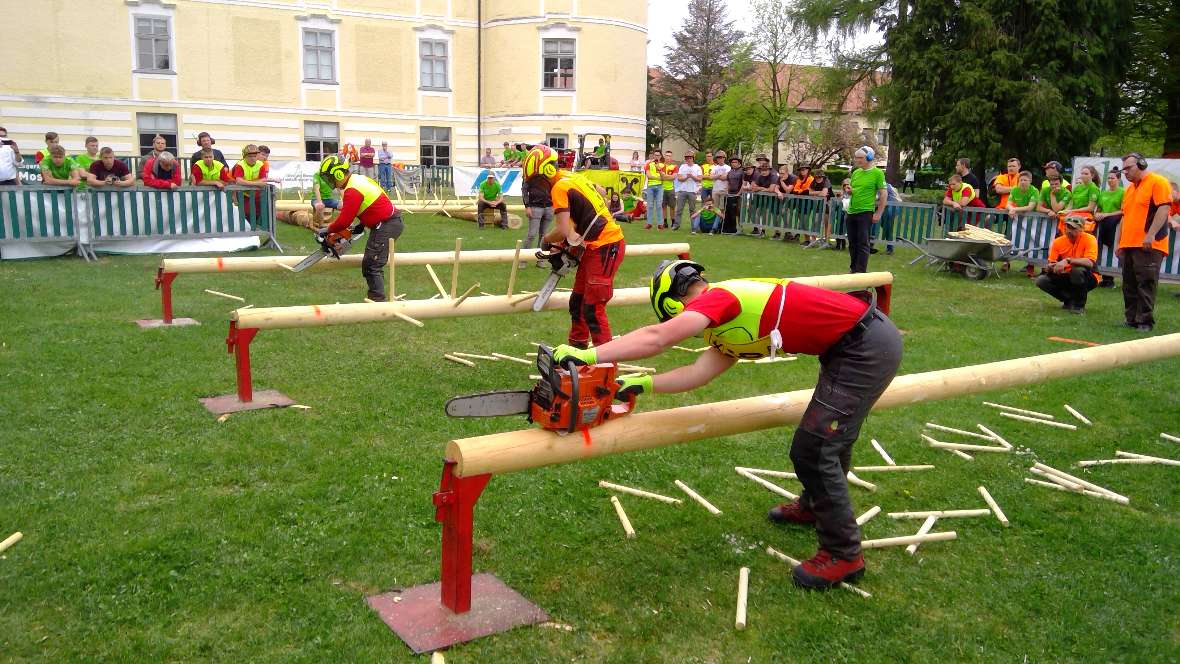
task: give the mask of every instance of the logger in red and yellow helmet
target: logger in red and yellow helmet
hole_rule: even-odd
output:
[[[592,342],[601,345],[611,340],[611,330],[604,306],[613,296],[613,280],[626,251],[622,230],[611,215],[605,201],[593,183],[580,176],[560,171],[556,152],[546,145],[536,145],[527,153],[522,164],[522,174],[529,187],[549,189],[554,213],[554,228],[542,236],[542,247],[553,245],[569,247],[573,254],[583,250],[569,301],[571,321],[568,343],[574,347],[585,348]]]
[[[342,192],[338,218],[330,225],[316,234],[322,244],[333,246],[345,232],[354,234],[362,230],[353,224],[354,220],[369,231],[360,270],[368,285],[367,299],[380,302],[387,300],[383,267],[387,264],[389,242],[398,238],[404,230],[404,224],[399,212],[377,182],[361,174],[351,173],[349,162],[335,155],[330,155],[322,160],[318,171],[320,176]]]
[[[558,345],[553,354],[558,364],[568,357],[586,364],[621,362],[651,357],[702,333],[710,347],[691,365],[658,374],[620,379],[622,396],[647,392],[685,392],[706,384],[744,358],[774,357],[777,352],[818,355],[820,366],[818,382],[793,437],[789,455],[805,491],[798,500],[773,507],[768,516],[772,522],[814,526],[820,543],[818,553],[793,571],[794,583],[806,588],[826,589],[845,581],[855,581],[865,572],[859,532],[846,485],[852,450],[866,416],[896,374],[902,355],[901,334],[873,300],[780,279],[749,278],[707,283],[701,265],[684,259],[661,262],[652,276],[649,292],[659,323],[647,326],[589,350]]]

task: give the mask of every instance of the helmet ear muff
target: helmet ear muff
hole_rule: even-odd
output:
[[[687,293],[692,284],[696,282],[705,282],[704,278],[700,276],[704,269],[700,264],[685,260],[667,260],[660,263],[653,275],[650,283],[649,290],[652,305],[659,320],[665,322],[684,311],[684,304],[681,300]]]

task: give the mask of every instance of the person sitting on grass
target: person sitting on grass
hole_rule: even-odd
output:
[[[190,179],[194,186],[208,186],[223,189],[228,184],[233,184],[233,179],[227,166],[216,159],[214,151],[210,148],[203,148],[200,154],[201,159],[193,163],[191,168]]]
[[[498,227],[506,230],[508,225],[507,210],[501,186],[494,172],[488,171],[486,179],[480,185],[480,192],[477,202],[477,222],[480,229],[485,228],[484,211],[488,209],[498,210],[500,214],[500,221]]]
[[[814,528],[820,544],[816,555],[793,570],[793,583],[807,589],[822,590],[859,579],[865,572],[860,536],[846,482],[855,442],[870,411],[895,376],[902,357],[902,337],[893,323],[871,300],[778,278],[734,279],[711,284],[702,276],[705,267],[688,260],[663,261],[650,277],[649,296],[659,322],[584,350],[563,344],[554,349],[554,359],[559,365],[568,359],[589,365],[651,358],[702,333],[709,347],[693,364],[657,374],[629,376],[620,380],[620,398],[647,393],[678,393],[700,388],[737,364],[739,358],[774,357],[778,352],[819,355],[820,372],[816,387],[791,441],[790,457],[804,490],[800,499],[771,508],[767,516],[772,522]]]
[[[49,158],[41,160],[40,167],[43,185],[56,186],[78,187],[81,182],[79,170],[71,158],[67,157],[64,148],[56,144],[49,148]]]
[[[1063,303],[1062,309],[1074,314],[1083,314],[1089,292],[1099,285],[1098,273],[1094,271],[1098,255],[1098,241],[1093,235],[1082,230],[1085,221],[1082,217],[1068,216],[1065,220],[1065,233],[1054,240],[1049,251],[1049,262],[1044,271],[1035,281],[1036,286]]]
[[[1006,208],[1009,218],[1014,220],[1020,215],[1035,211],[1039,203],[1039,193],[1037,189],[1031,186],[1032,174],[1028,171],[1020,171],[1017,185],[1009,190],[1006,196]]]
[[[703,207],[691,218],[691,229],[690,234],[696,234],[699,232],[705,234],[719,234],[724,216],[722,211],[715,209],[712,198],[711,197],[704,200]]]
[[[629,212],[627,212],[623,201],[620,197],[618,193],[612,190],[610,196],[608,203],[608,210],[616,221],[631,223],[632,218]]]
[[[99,152],[99,159],[92,163],[87,174],[88,185],[98,188],[107,186],[120,187],[132,187],[135,183],[134,175],[124,162],[116,158],[113,149],[109,147],[103,147]]]
[[[173,154],[165,150],[160,152],[158,156],[149,158],[144,165],[143,180],[146,186],[157,189],[172,190],[180,188],[181,184],[181,171]]]

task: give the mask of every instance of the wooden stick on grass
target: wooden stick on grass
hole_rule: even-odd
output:
[[[1163,439],[1171,442],[1180,443],[1180,437],[1175,436],[1167,433],[1160,433],[1160,437]]]
[[[933,527],[938,517],[932,516],[928,516],[916,534],[920,536],[928,534]],[[910,556],[914,555],[919,547],[919,543],[914,543],[906,546],[906,551]]]
[[[682,504],[682,500],[647,491],[613,483],[603,480],[599,480],[598,486],[606,489],[640,497],[643,497],[667,503],[676,504]]]
[[[1012,450],[1013,446],[996,432],[989,428],[981,424],[975,425],[983,432],[992,438],[1002,446]]]
[[[1031,484],[1066,492],[1070,492],[1123,504],[1128,503],[1105,494],[1093,491],[1074,485],[1075,488],[1061,484],[1052,482],[1048,482],[1031,478],[1024,478],[1025,482]]]
[[[487,355],[476,354],[461,352],[453,352],[450,354],[460,357],[472,359],[478,359],[492,361],[499,361],[500,358],[495,357]]]
[[[1015,413],[1038,418],[1052,420],[1056,418],[1053,415],[1036,411],[1028,410],[984,400],[983,405],[998,409],[1002,411]]]
[[[870,472],[908,472],[935,469],[935,465],[894,465],[890,466],[854,466],[852,470],[859,473]]]
[[[18,531],[14,533],[1,542],[0,543],[0,554],[24,538],[23,533]]]
[[[859,526],[863,525],[872,519],[882,511],[880,506],[873,506],[863,514],[856,518],[856,524]]]
[[[241,302],[246,302],[245,298],[210,289],[204,289],[205,293]]]
[[[1087,418],[1078,411],[1068,404],[1064,404],[1064,409],[1076,418],[1086,425],[1091,426],[1094,424]]]
[[[1035,417],[1026,416],[1001,410],[999,414],[1004,417],[1023,421],[1032,422],[1064,429],[1073,430],[1078,429],[1075,425],[1053,421]]]
[[[943,532],[930,532],[920,535],[915,535],[885,538],[873,540],[861,541],[861,549],[871,549],[910,545],[915,543],[919,544],[929,542],[947,541],[956,539],[957,535],[956,531],[947,531]]]
[[[902,519],[927,518],[931,517],[942,518],[955,518],[988,516],[992,514],[988,508],[978,509],[940,510],[922,511],[896,512],[891,512],[886,515],[893,519]]]
[[[1115,452],[1116,457],[1127,459],[1142,459],[1149,460],[1161,465],[1171,465],[1180,466],[1180,460],[1158,457],[1120,451]]]
[[[977,489],[984,499],[992,513],[993,513],[1003,526],[1008,527],[1010,524],[1008,519],[999,506],[984,486],[980,485]]]
[[[990,436],[978,433],[945,426],[930,422],[926,422],[925,427],[941,431],[960,434],[965,436],[978,438],[991,441],[995,440]]]
[[[749,567],[741,567],[739,573],[739,578],[735,618],[735,627],[739,630],[744,630],[747,624],[747,609],[749,573]]]
[[[711,503],[680,480],[675,480],[674,484],[683,491],[691,498],[697,502],[713,515],[719,515],[723,513]]]
[[[444,358],[453,362],[464,365],[470,367],[476,367],[475,363],[471,361],[448,353],[443,355]]]
[[[877,486],[858,477],[850,470],[846,476],[848,483],[854,485],[872,492],[876,492]]]
[[[629,519],[620,502],[616,496],[611,496],[610,500],[623,527],[626,538],[633,539],[636,533]]]
[[[954,449],[949,449],[943,448],[947,451],[956,455],[966,460],[973,460],[973,457],[969,454],[960,450]]]
[[[497,358],[511,361],[527,365],[533,365],[534,363],[528,360],[509,355],[496,352],[492,352],[491,355]]]
[[[895,467],[896,463],[890,456],[876,439],[870,439],[871,445],[883,459],[887,465]]]
[[[792,500],[798,499],[798,495],[795,494],[775,484],[748,471],[742,470],[735,471],[743,477],[752,481],[762,486],[772,492]]]
[[[757,475],[763,475],[773,477],[789,479],[798,479],[797,474],[789,471],[782,471],[745,467],[740,467],[735,467],[735,471],[739,471],[739,475],[743,471]]]

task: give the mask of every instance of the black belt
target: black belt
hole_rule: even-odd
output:
[[[876,307],[876,291],[870,288],[867,292],[869,296],[868,301],[868,306],[851,328],[847,331],[835,345],[858,340],[868,329],[875,321],[884,319],[884,314]]]

